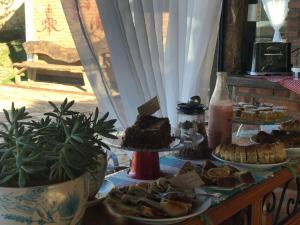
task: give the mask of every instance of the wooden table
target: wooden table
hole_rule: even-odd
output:
[[[251,225],[273,224],[275,222],[270,213],[266,213],[266,205],[265,196],[268,196],[274,189],[285,185],[287,186],[293,178],[292,173],[287,169],[283,169],[272,177],[248,189],[241,192],[221,203],[214,206],[205,212],[207,216],[211,219],[214,225],[220,224],[227,219],[231,217],[243,209],[249,208],[251,213],[250,212]],[[105,208],[103,204],[88,209],[84,217],[82,225],[139,225],[130,221],[130,222],[122,218],[118,218],[110,214]],[[296,210],[291,217],[287,216],[286,222],[278,224],[296,225],[300,225],[300,213]],[[195,217],[180,224],[185,225],[204,225],[204,223],[200,221],[200,217]],[[296,173],[300,174],[300,166],[295,166]],[[274,208],[273,213],[276,212],[276,208]],[[296,209],[300,209],[300,205],[299,207]]]

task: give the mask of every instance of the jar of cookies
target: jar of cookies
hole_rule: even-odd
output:
[[[191,97],[189,102],[185,103],[179,103],[177,106],[178,120],[176,130],[176,136],[180,137],[181,140],[186,140],[192,137],[197,133],[201,133],[204,137],[204,141],[197,146],[178,151],[174,153],[176,157],[187,159],[200,159],[207,158],[208,154],[208,150],[207,137],[205,127],[205,112],[207,109],[206,105],[201,104],[201,98],[198,96]]]

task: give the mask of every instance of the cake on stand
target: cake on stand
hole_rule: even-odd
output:
[[[124,135],[124,131],[116,133],[117,139],[114,140],[108,139],[103,140],[111,147],[128,151],[133,151],[132,159],[130,167],[128,174],[131,178],[142,180],[151,180],[159,178],[161,175],[159,159],[159,152],[166,152],[182,150],[186,148],[191,148],[196,146],[200,144],[205,138],[200,134],[195,134],[189,138],[184,140],[179,138],[174,137],[169,147],[165,148],[153,149],[146,149],[127,147],[123,147],[122,143]]]

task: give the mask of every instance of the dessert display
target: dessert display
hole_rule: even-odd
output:
[[[149,115],[144,116],[138,116],[136,121],[133,126],[126,129],[122,144],[123,147],[129,147],[145,149],[157,149],[161,148],[168,147],[172,141],[170,124],[168,118],[160,118]]]
[[[286,160],[286,153],[284,144],[280,142],[276,142],[271,144],[258,144],[247,146],[241,146],[234,144],[220,145],[215,149],[214,154],[219,157],[225,160],[235,162],[249,164],[271,164],[283,162]]]
[[[300,145],[300,133],[283,131],[284,130],[274,130],[270,133],[268,133],[264,131],[261,131],[251,139],[254,141],[261,144],[266,143],[274,143],[277,141],[278,141],[282,142],[285,146],[287,148],[299,147]]]
[[[288,121],[281,124],[280,127],[281,130],[291,132],[300,132],[300,121],[298,120],[291,120],[293,121]]]
[[[111,191],[105,201],[106,204],[114,211],[122,215],[157,219],[160,218],[170,218],[183,216],[189,214],[196,203],[197,197],[193,190],[183,190],[171,184],[171,182],[166,178],[161,178],[151,183],[146,183],[144,182],[120,188],[116,188]]]
[[[203,181],[205,186],[210,186],[228,188],[232,188],[238,186],[242,184],[250,184],[254,182],[254,178],[250,172],[246,171],[241,171],[234,167],[227,165],[223,165],[219,166],[215,165],[212,161],[208,160],[206,160],[203,165],[204,166],[194,166],[192,163],[188,162],[184,164],[184,165],[178,173],[179,174],[185,173],[193,170],[197,172],[197,173]]]
[[[273,106],[272,104],[268,103],[262,103],[257,105],[253,105],[241,102],[235,105],[234,106],[234,120],[249,122],[267,122],[265,123],[277,122],[285,119],[289,117],[289,114],[287,108],[283,106]]]

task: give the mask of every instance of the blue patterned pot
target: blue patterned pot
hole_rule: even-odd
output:
[[[99,154],[97,159],[99,163],[99,164],[96,169],[96,170],[90,173],[89,182],[89,199],[93,199],[98,192],[102,183],[104,179],[107,166],[107,154]]]
[[[88,176],[85,174],[73,180],[62,183],[47,186],[43,186],[23,188],[10,188],[0,187],[0,224],[3,225],[79,225],[82,217],[84,214],[88,197]]]

